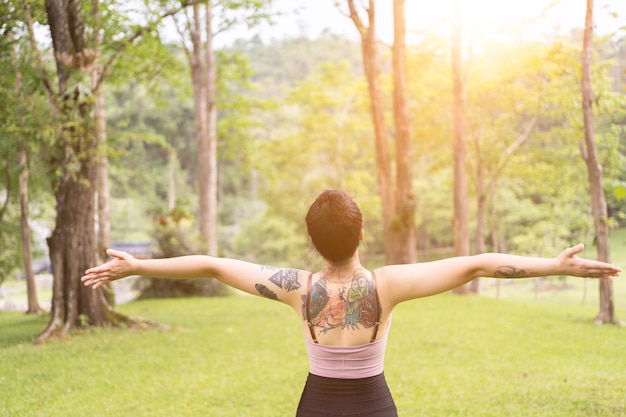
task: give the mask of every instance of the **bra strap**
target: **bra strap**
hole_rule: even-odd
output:
[[[382,309],[380,301],[377,290],[377,282],[375,274],[373,270],[371,272],[372,282],[372,286],[373,290],[376,300],[376,321],[374,327],[374,331],[370,343],[373,343],[376,339],[379,328],[381,323],[381,319]]]
[[[318,344],[318,341],[316,337],[310,315],[310,298],[312,287],[312,280],[313,274],[311,273],[308,278],[307,287],[306,301],[305,306],[305,311],[307,323],[308,327],[310,331],[311,337],[314,343]]]

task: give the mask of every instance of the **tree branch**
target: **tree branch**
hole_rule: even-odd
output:
[[[122,52],[132,43],[143,35],[155,29],[161,22],[167,18],[175,15],[187,7],[206,2],[208,0],[190,0],[181,2],[180,6],[169,10],[159,16],[153,21],[143,26],[136,28],[134,32],[129,35],[128,38],[123,41],[119,42],[115,48],[113,48],[113,53],[106,62],[98,79],[94,89],[97,90],[108,72],[110,68]]]
[[[45,68],[34,34],[32,17],[30,11],[30,5],[26,3],[24,5],[24,15],[28,33],[29,39],[33,53],[36,68],[40,75],[44,88],[47,97],[51,106],[52,112],[55,113],[57,108],[55,97],[55,92],[51,83],[49,74]]]
[[[533,117],[527,126],[525,131],[506,149],[503,153],[505,157],[495,170],[494,174],[491,179],[489,186],[491,188],[499,175],[508,163],[514,152],[522,146],[522,145],[528,138],[532,132],[537,122],[538,118],[537,116],[533,116]]]
[[[363,23],[360,17],[354,4],[354,0],[348,0],[349,12],[350,13],[346,15],[351,18],[360,34],[364,37],[367,33],[368,29]],[[365,9],[367,10],[369,16],[369,9]]]

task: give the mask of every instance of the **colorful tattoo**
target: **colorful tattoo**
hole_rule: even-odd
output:
[[[301,286],[298,280],[298,269],[280,269],[278,272],[270,277],[269,280],[270,281],[279,287],[288,291],[296,290]]]
[[[351,281],[348,289],[346,285],[337,287],[329,286],[326,278],[322,277],[312,285],[309,309],[312,325],[321,328],[320,334],[336,328],[342,328],[357,329],[361,326],[368,328],[375,325],[377,313],[377,304],[372,282],[365,272],[358,271]],[[302,316],[306,321],[306,295],[302,295]]]
[[[514,266],[503,265],[503,266],[498,267],[494,273],[494,277],[499,278],[521,278],[534,276],[533,272],[529,270],[523,269],[518,268]]]

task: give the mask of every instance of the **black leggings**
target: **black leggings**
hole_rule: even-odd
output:
[[[398,417],[397,410],[388,387],[383,373],[377,376],[359,379],[344,379],[328,378],[309,374],[306,383],[298,408],[296,417],[319,417],[356,416],[379,417]]]

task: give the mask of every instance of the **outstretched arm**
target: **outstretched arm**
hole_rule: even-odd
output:
[[[566,249],[557,257],[551,258],[530,257],[496,253],[486,253],[473,256],[457,257],[431,262],[406,265],[397,265],[381,268],[380,273],[386,281],[385,286],[390,296],[392,304],[415,298],[423,297],[448,291],[466,283],[477,277],[516,278],[522,278],[557,275],[565,275],[606,279],[620,274],[622,268],[606,263],[580,258],[576,255],[584,249],[584,245],[580,244],[573,247]]]
[[[87,270],[81,280],[86,286],[92,286],[96,288],[116,280],[133,275],[177,279],[214,277],[228,285],[251,294],[286,302],[292,304],[297,300],[296,289],[300,288],[300,271],[296,269],[280,268],[255,264],[234,259],[195,255],[158,259],[137,259],[125,252],[108,249],[107,253],[112,259],[106,263]]]

